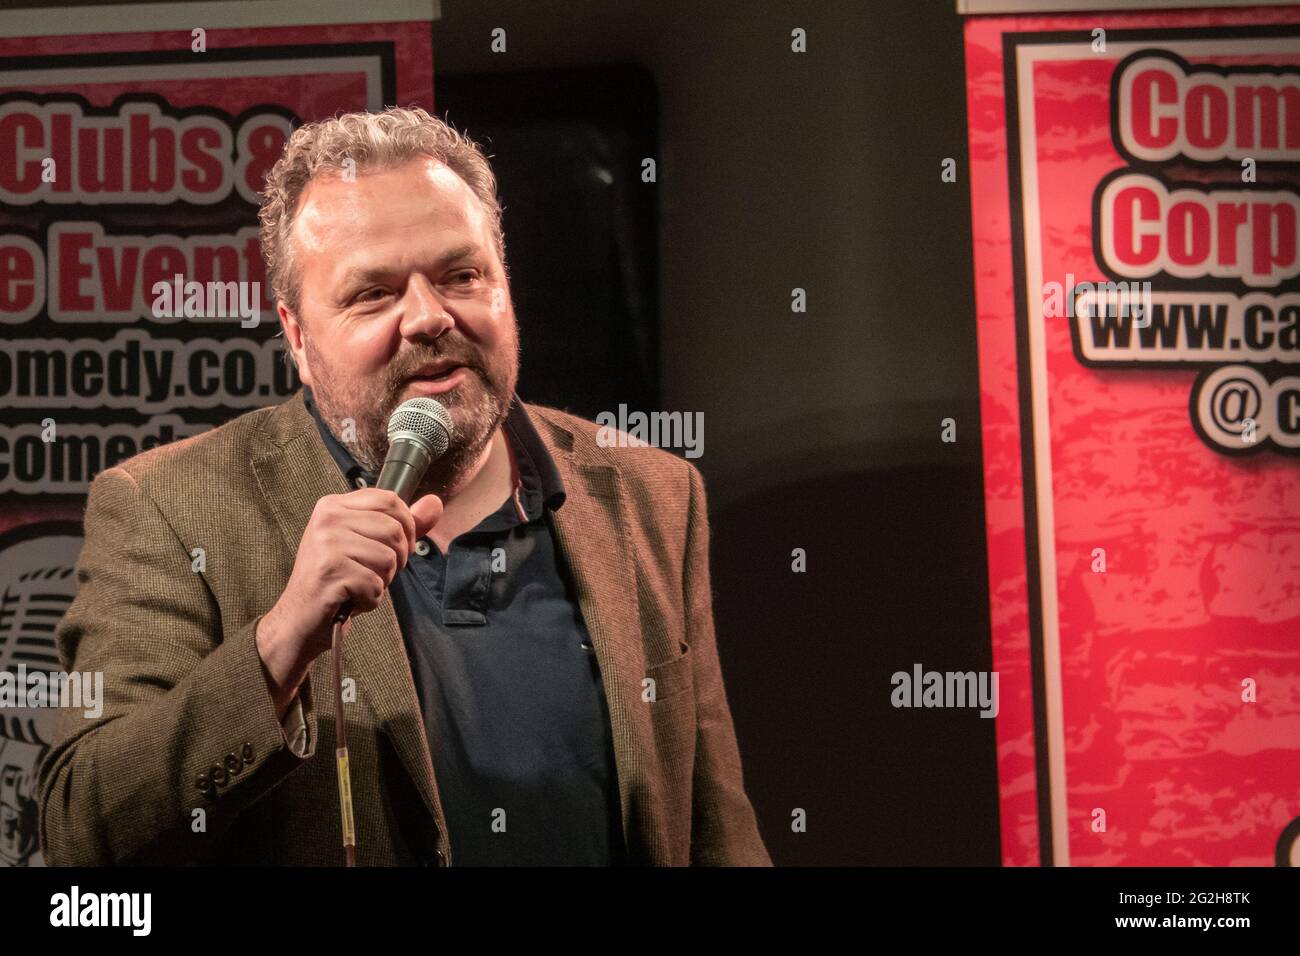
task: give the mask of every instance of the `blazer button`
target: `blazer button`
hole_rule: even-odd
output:
[[[244,764],[246,765],[254,761],[255,752],[251,743],[246,742],[243,746],[242,751],[242,756]]]
[[[227,755],[225,759],[225,768],[232,776],[238,774],[242,769],[242,764],[238,755],[232,752]]]
[[[199,774],[196,780],[196,786],[199,791],[206,795],[210,794],[212,789],[212,784],[206,772]]]
[[[435,850],[435,858],[436,862],[435,865],[439,867],[447,867],[446,856],[441,848]]]
[[[218,764],[213,764],[209,771],[212,780],[218,787],[225,786],[228,781],[228,777],[224,767]]]

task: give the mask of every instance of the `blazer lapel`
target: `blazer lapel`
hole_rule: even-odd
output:
[[[634,857],[651,851],[640,846],[639,835],[652,831],[649,808],[642,793],[649,769],[642,765],[642,747],[637,744],[650,733],[648,713],[640,698],[646,663],[642,651],[637,581],[633,556],[618,529],[627,527],[625,490],[618,470],[610,465],[581,462],[572,453],[572,434],[528,405],[534,420],[545,424],[538,431],[556,463],[566,490],[565,502],[550,514],[558,545],[568,565],[603,680],[610,718],[625,840]]]
[[[359,699],[370,707],[390,739],[442,833],[446,832],[419,702],[394,607],[387,593],[378,608],[354,617],[344,646],[343,673],[355,679]],[[326,495],[351,491],[323,442],[301,391],[275,409],[263,426],[271,446],[253,459],[252,465],[267,503],[275,514],[291,555],[296,557],[299,544],[317,500]],[[333,713],[332,675],[326,654],[313,665],[314,700],[328,712]]]

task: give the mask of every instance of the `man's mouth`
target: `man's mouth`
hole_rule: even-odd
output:
[[[429,364],[416,370],[406,380],[403,392],[410,392],[417,396],[433,396],[447,394],[459,388],[463,385],[471,371],[469,367],[456,362],[444,361]]]
[[[413,380],[442,381],[446,379],[458,369],[464,367],[458,363],[439,363],[423,367],[409,377]]]

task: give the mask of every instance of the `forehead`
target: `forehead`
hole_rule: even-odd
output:
[[[478,243],[490,252],[488,215],[478,198],[456,172],[431,157],[421,157],[393,167],[370,171],[360,169],[352,182],[334,170],[314,178],[302,195],[292,235],[303,270],[323,266],[331,273],[341,275],[356,258],[390,258],[397,253],[416,254],[435,251],[454,244]]]

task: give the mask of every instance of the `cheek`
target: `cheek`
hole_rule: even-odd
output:
[[[480,348],[495,355],[504,349],[509,348],[515,335],[513,314],[507,299],[502,307],[497,307],[491,300],[485,299],[468,307],[463,307],[457,311],[457,320],[462,333],[468,338],[477,343]]]
[[[495,320],[493,328],[493,337],[488,349],[491,355],[492,364],[503,373],[510,367],[515,360],[518,351],[517,330],[512,316],[508,315],[503,317],[499,316]]]
[[[512,347],[517,334],[516,324],[512,304],[507,296],[503,296],[501,300],[493,302],[487,309],[487,320],[491,330],[490,334],[495,346],[502,348]]]
[[[335,335],[330,343],[332,364],[353,374],[365,376],[378,372],[388,364],[395,351],[395,343],[400,339],[396,322],[374,319],[342,329]]]

